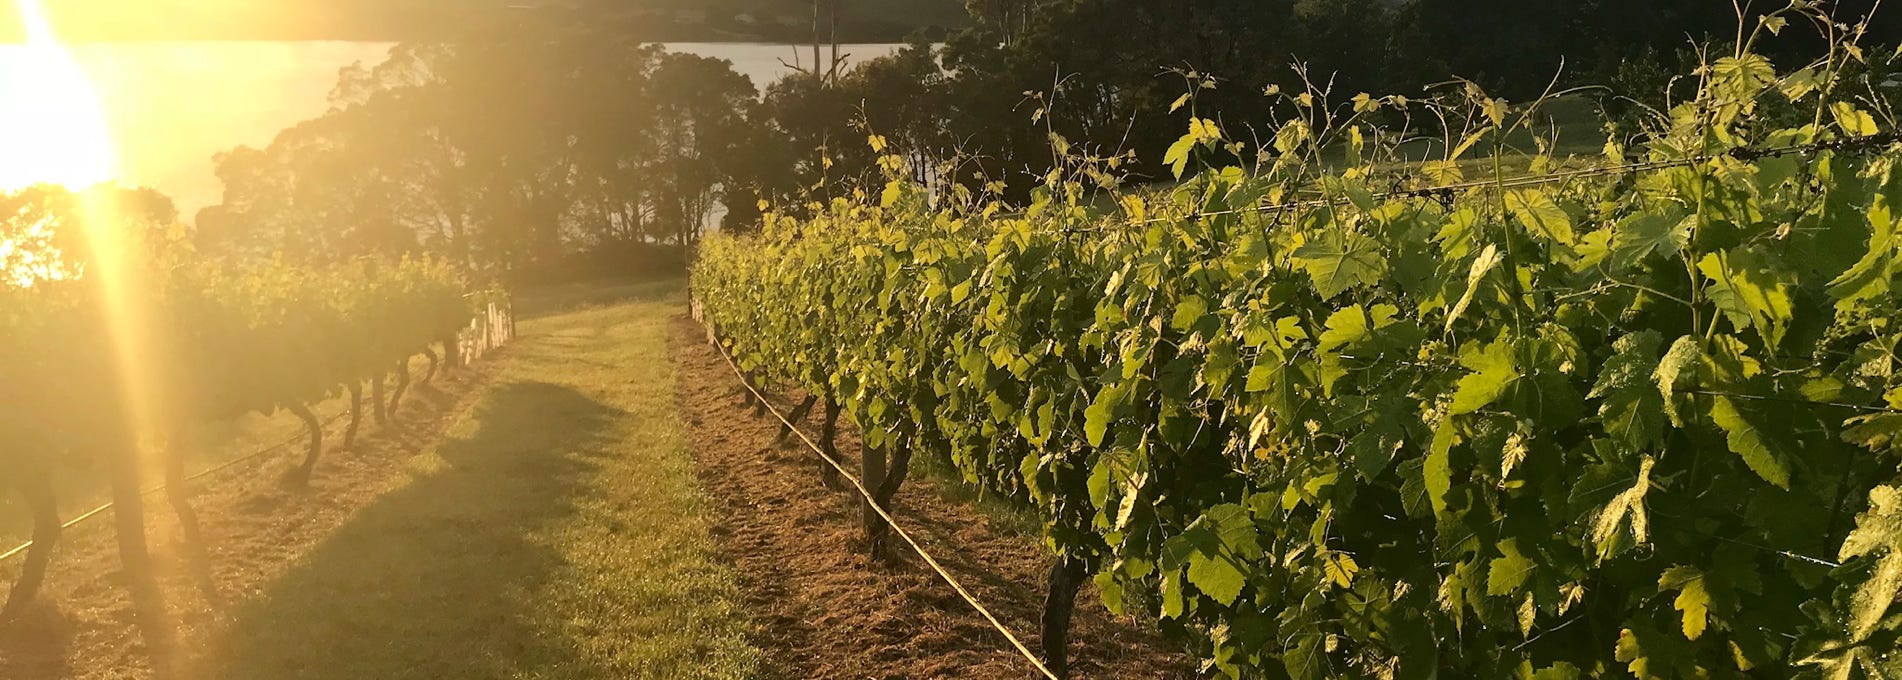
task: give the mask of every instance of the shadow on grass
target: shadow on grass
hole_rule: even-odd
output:
[[[66,678],[72,676],[68,653],[75,640],[78,625],[49,598],[41,597],[18,618],[0,624],[0,678]],[[0,593],[5,593],[4,588],[11,585],[11,581],[0,581]]]
[[[562,563],[544,530],[573,512],[574,495],[585,486],[606,441],[602,430],[622,413],[564,386],[528,381],[495,387],[477,408],[478,431],[444,441],[435,456],[416,459],[413,479],[388,491],[313,549],[292,569],[234,611],[231,623],[208,647],[204,672],[193,675],[264,680],[283,678],[376,678],[383,679],[492,678],[533,674],[534,669],[572,669],[585,662],[555,626],[536,618],[544,588]]]

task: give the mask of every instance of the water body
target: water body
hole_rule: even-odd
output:
[[[222,186],[214,174],[213,154],[241,145],[263,146],[284,128],[324,113],[339,70],[358,62],[374,64],[384,58],[392,44],[367,42],[147,42],[82,44],[73,48],[74,56],[95,83],[119,149],[123,182],[154,187],[174,197],[188,220],[201,208],[218,203]],[[797,45],[747,43],[673,43],[664,45],[673,51],[725,59],[760,88],[793,72],[780,61],[798,63]],[[842,45],[841,52],[858,61],[889,55],[903,46],[897,44]],[[0,46],[0,61],[10,58],[8,48]],[[25,96],[21,93],[0,92],[0,97]]]

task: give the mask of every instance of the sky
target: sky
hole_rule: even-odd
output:
[[[296,40],[397,41],[451,35],[453,27],[473,19],[507,19],[511,14],[587,6],[590,13],[603,10],[633,18],[629,26],[654,30],[653,40],[722,40],[718,30],[691,30],[713,9],[718,14],[757,13],[762,9],[797,25],[803,0],[44,0],[65,41]],[[871,31],[883,37],[845,35],[846,42],[894,39],[919,26],[956,26],[964,21],[963,0],[844,0],[845,30]],[[0,42],[20,42],[19,22],[7,2],[0,2]]]
[[[458,18],[457,13],[511,12],[510,7],[539,5],[547,0],[45,0],[55,24],[62,27],[62,38],[69,41],[233,39],[264,40],[324,39],[387,39],[425,37],[433,30]],[[18,41],[18,19],[9,11],[0,8],[0,41]],[[445,6],[458,8],[456,12],[445,11]]]

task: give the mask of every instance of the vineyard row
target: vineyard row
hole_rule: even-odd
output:
[[[894,180],[877,198],[844,198],[766,215],[762,234],[709,237],[694,268],[692,287],[709,323],[754,380],[796,386],[838,407],[862,430],[868,469],[890,470],[875,502],[889,502],[913,454],[943,457],[970,482],[1015,501],[1043,520],[1045,543],[1057,556],[1049,602],[1065,605],[1088,578],[1112,612],[1145,612],[1196,652],[1209,670],[1233,677],[1817,677],[1902,677],[1902,360],[1900,356],[1902,169],[1889,102],[1846,92],[1860,52],[1845,44],[1819,63],[1781,73],[1745,44],[1686,77],[1699,88],[1629,139],[1607,144],[1604,164],[1655,163],[1645,171],[1505,185],[1501,156],[1460,164],[1464,151],[1524,129],[1535,115],[1468,89],[1436,102],[1365,98],[1330,108],[1319,91],[1286,95],[1297,116],[1268,129],[1258,151],[1201,117],[1169,154],[1183,180],[1164,191],[1122,192],[1101,158],[1051,176],[1022,213]],[[1424,166],[1396,164],[1404,134],[1381,126],[1422,109],[1469,126],[1448,138],[1449,157]],[[1375,190],[1388,182],[1456,182],[1486,166],[1494,180],[1431,196]],[[1250,209],[1317,189],[1327,199],[1281,211]],[[1062,674],[1062,635],[1046,629],[1045,658]],[[1749,154],[1794,145],[1807,153]],[[1558,166],[1535,154],[1534,172]]]
[[[142,498],[163,490],[194,560],[208,559],[186,482],[281,449],[276,446],[190,476],[185,472],[209,425],[252,413],[289,412],[304,423],[307,448],[285,481],[299,485],[309,482],[324,449],[325,426],[310,407],[340,394],[349,397],[342,445],[351,447],[367,414],[378,423],[390,422],[413,377],[407,365],[419,354],[429,361],[425,382],[444,369],[455,369],[513,336],[507,298],[496,290],[471,291],[457,270],[426,260],[368,261],[328,267],[300,267],[279,262],[233,263],[192,256],[188,249],[122,237],[111,244],[122,252],[85,251],[38,269],[39,279],[0,290],[0,396],[9,406],[0,420],[0,476],[20,494],[35,523],[31,542],[7,554],[26,556],[0,619],[15,618],[36,598],[48,574],[62,530],[111,508],[138,625],[163,674],[172,636],[146,544]],[[62,523],[56,489],[87,486],[111,489],[111,503]],[[162,474],[162,482],[147,490],[141,481],[148,464]],[[209,602],[221,601],[213,583],[200,583]]]

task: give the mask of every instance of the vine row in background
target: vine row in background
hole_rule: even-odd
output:
[[[205,426],[253,412],[289,411],[305,423],[309,446],[287,482],[308,482],[323,449],[323,427],[309,407],[334,395],[349,394],[345,445],[355,438],[366,409],[379,422],[387,420],[410,381],[409,358],[424,354],[432,377],[445,361],[451,369],[463,363],[461,334],[479,308],[494,316],[498,290],[468,294],[461,274],[442,263],[422,260],[367,261],[316,269],[275,262],[234,263],[200,256],[187,243],[135,222],[94,225],[106,238],[81,239],[82,219],[51,209],[27,233],[44,235],[44,257],[14,271],[35,277],[0,284],[0,397],[9,406],[0,418],[0,477],[21,494],[34,519],[33,539],[0,619],[13,618],[32,602],[47,575],[62,528],[54,478],[96,475],[111,491],[121,556],[138,623],[159,675],[169,671],[173,637],[144,537],[142,476],[148,464],[158,470],[207,600],[221,602],[210,575],[183,467]],[[362,392],[366,382],[372,389],[368,405]],[[33,218],[30,205],[18,219]]]

